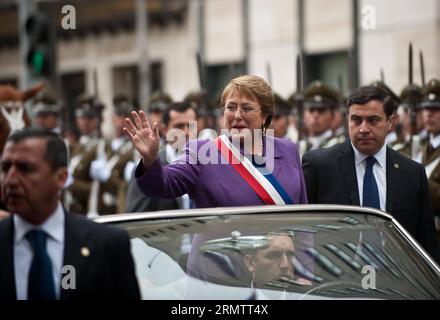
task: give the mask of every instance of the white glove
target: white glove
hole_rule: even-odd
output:
[[[133,173],[136,167],[136,163],[133,161],[129,161],[126,165],[124,169],[124,179],[128,182],[130,181],[133,175]]]
[[[73,183],[74,181],[73,177],[70,171],[68,171],[68,176],[64,186],[65,189],[69,188]]]
[[[98,180],[101,182],[105,182],[110,178],[111,172],[108,167],[106,159],[99,159],[92,161],[90,168],[90,175],[94,180]]]

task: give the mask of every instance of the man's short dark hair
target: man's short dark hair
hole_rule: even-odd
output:
[[[67,167],[68,161],[66,144],[60,137],[59,135],[50,131],[38,128],[27,128],[15,132],[10,136],[8,137],[7,142],[18,143],[24,140],[34,138],[43,138],[46,142],[46,151],[44,155],[44,159],[48,162],[52,169],[55,170],[63,167]]]
[[[374,86],[363,86],[354,90],[350,95],[347,100],[346,106],[349,111],[350,106],[354,104],[364,105],[373,100],[381,101],[383,104],[384,111],[388,119],[395,111],[395,106],[391,97],[386,91]]]
[[[170,115],[171,111],[175,111],[179,113],[183,113],[187,111],[189,109],[193,109],[197,116],[196,110],[192,107],[190,102],[186,101],[182,101],[184,102],[179,102],[171,103],[167,109],[165,111],[163,115],[162,120],[165,126],[169,126],[168,125],[170,121]]]

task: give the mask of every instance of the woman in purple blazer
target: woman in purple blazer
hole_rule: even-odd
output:
[[[196,208],[274,204],[303,204],[307,202],[305,186],[299,155],[296,145],[286,139],[276,138],[270,135],[266,131],[270,124],[274,110],[274,98],[271,88],[262,78],[251,75],[244,75],[231,80],[222,93],[221,102],[224,112],[225,131],[215,140],[192,140],[188,142],[182,155],[175,163],[165,166],[158,161],[159,135],[157,122],[151,128],[144,112],[132,112],[134,122],[127,118],[124,130],[142,157],[135,174],[139,188],[148,196],[167,198],[175,198],[187,193]]]

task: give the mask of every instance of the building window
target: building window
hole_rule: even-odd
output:
[[[315,80],[320,80],[324,83],[341,92],[340,86],[342,85],[342,90],[344,94],[348,93],[350,85],[349,82],[349,53],[345,50],[340,52],[336,52],[311,55],[307,55],[305,61],[305,66],[304,70],[305,74],[305,83],[307,84]]]
[[[207,84],[208,98],[212,105],[216,107],[220,98],[222,91],[229,81],[233,78],[240,75],[245,74],[246,67],[244,63],[232,63],[228,64],[222,64],[206,66],[206,78]]]
[[[113,68],[113,96],[122,95],[126,95],[136,106],[137,104],[139,87],[138,74],[138,67],[135,65],[128,66],[120,66]]]
[[[121,66],[113,68],[113,92],[115,96],[122,94],[128,96],[130,100],[132,100],[135,105],[139,107],[139,69],[137,65],[131,65],[129,66]],[[163,89],[162,68],[162,62],[154,62],[150,64],[150,92],[154,92]]]
[[[151,87],[151,92],[160,91],[158,90],[163,90],[162,68],[162,63],[160,62],[152,62],[150,66]]]
[[[63,106],[64,106],[62,115],[63,123],[66,123],[70,125],[74,125],[75,121],[74,110],[75,110],[76,100],[79,96],[85,92],[85,72],[74,72],[76,73],[61,74],[61,87]]]

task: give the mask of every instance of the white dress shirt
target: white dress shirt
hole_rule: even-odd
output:
[[[433,136],[431,133],[430,138],[430,143],[433,149],[435,149],[439,147],[440,145],[440,134],[436,136]]]
[[[39,226],[35,226],[25,220],[16,214],[13,214],[14,230],[14,264],[16,291],[18,300],[27,300],[28,276],[33,256],[33,251],[31,245],[25,237],[28,232],[33,229],[44,230],[47,234],[46,250],[52,262],[53,275],[55,288],[55,293],[58,300],[60,296],[60,287],[64,248],[64,238],[65,232],[64,227],[65,215],[61,203],[58,203],[56,210],[44,223]]]
[[[387,185],[386,180],[386,144],[384,144],[380,150],[376,154],[372,155],[375,157],[376,161],[373,167],[373,172],[378,188],[379,193],[380,207],[382,211],[386,210],[386,190]],[[360,205],[362,205],[363,201],[363,186],[364,176],[366,168],[366,161],[365,161],[368,156],[361,153],[357,150],[353,144],[352,145],[354,151],[354,155],[359,195]]]

